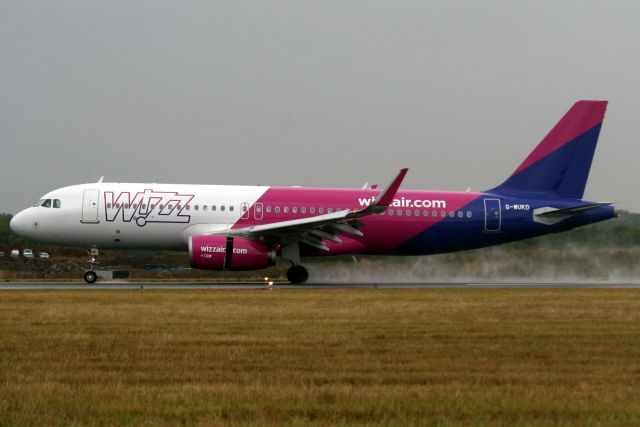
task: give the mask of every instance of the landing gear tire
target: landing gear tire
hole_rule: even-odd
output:
[[[84,275],[84,279],[86,283],[91,284],[95,283],[97,279],[97,274],[93,271],[86,271]]]
[[[287,279],[292,283],[296,284],[305,282],[309,276],[308,272],[305,267],[299,265],[295,265],[288,269],[287,274]]]

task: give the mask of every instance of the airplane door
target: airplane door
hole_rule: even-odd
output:
[[[99,189],[86,189],[84,191],[82,209],[82,218],[81,222],[86,223],[98,223],[98,209]]]
[[[490,232],[499,232],[501,228],[501,203],[499,199],[484,199],[485,217],[485,231]]]

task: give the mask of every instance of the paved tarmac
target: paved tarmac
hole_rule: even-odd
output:
[[[315,283],[294,285],[286,282],[276,282],[271,286],[264,281],[254,282],[138,282],[112,281],[99,281],[93,284],[89,284],[79,281],[73,282],[0,282],[0,290],[102,290],[125,289],[267,289],[271,288],[304,290],[309,289],[367,289],[390,288],[418,289],[443,288],[640,288],[640,281],[581,282],[575,281],[563,282],[445,282],[407,283],[363,283],[325,284]]]

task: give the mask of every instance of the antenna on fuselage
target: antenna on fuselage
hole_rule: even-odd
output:
[[[101,176],[97,182],[98,184],[99,182],[99,184],[103,182],[104,176]]]

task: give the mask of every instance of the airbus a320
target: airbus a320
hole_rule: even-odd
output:
[[[15,233],[30,239],[55,244],[100,248],[187,250],[192,267],[211,270],[258,270],[274,265],[278,255],[292,263],[286,275],[293,284],[308,280],[308,273],[302,261],[306,256],[367,255],[428,255],[491,246],[570,229],[615,217],[616,213],[611,203],[582,200],[584,191],[607,105],[607,101],[577,101],[514,172],[502,184],[482,192],[460,192],[399,189],[408,169],[401,169],[392,182],[381,190],[375,186],[355,189],[253,186],[201,185],[99,182],[65,187],[46,193],[33,205],[14,216],[9,226]],[[84,275],[85,282],[92,283],[98,278],[91,268]]]

